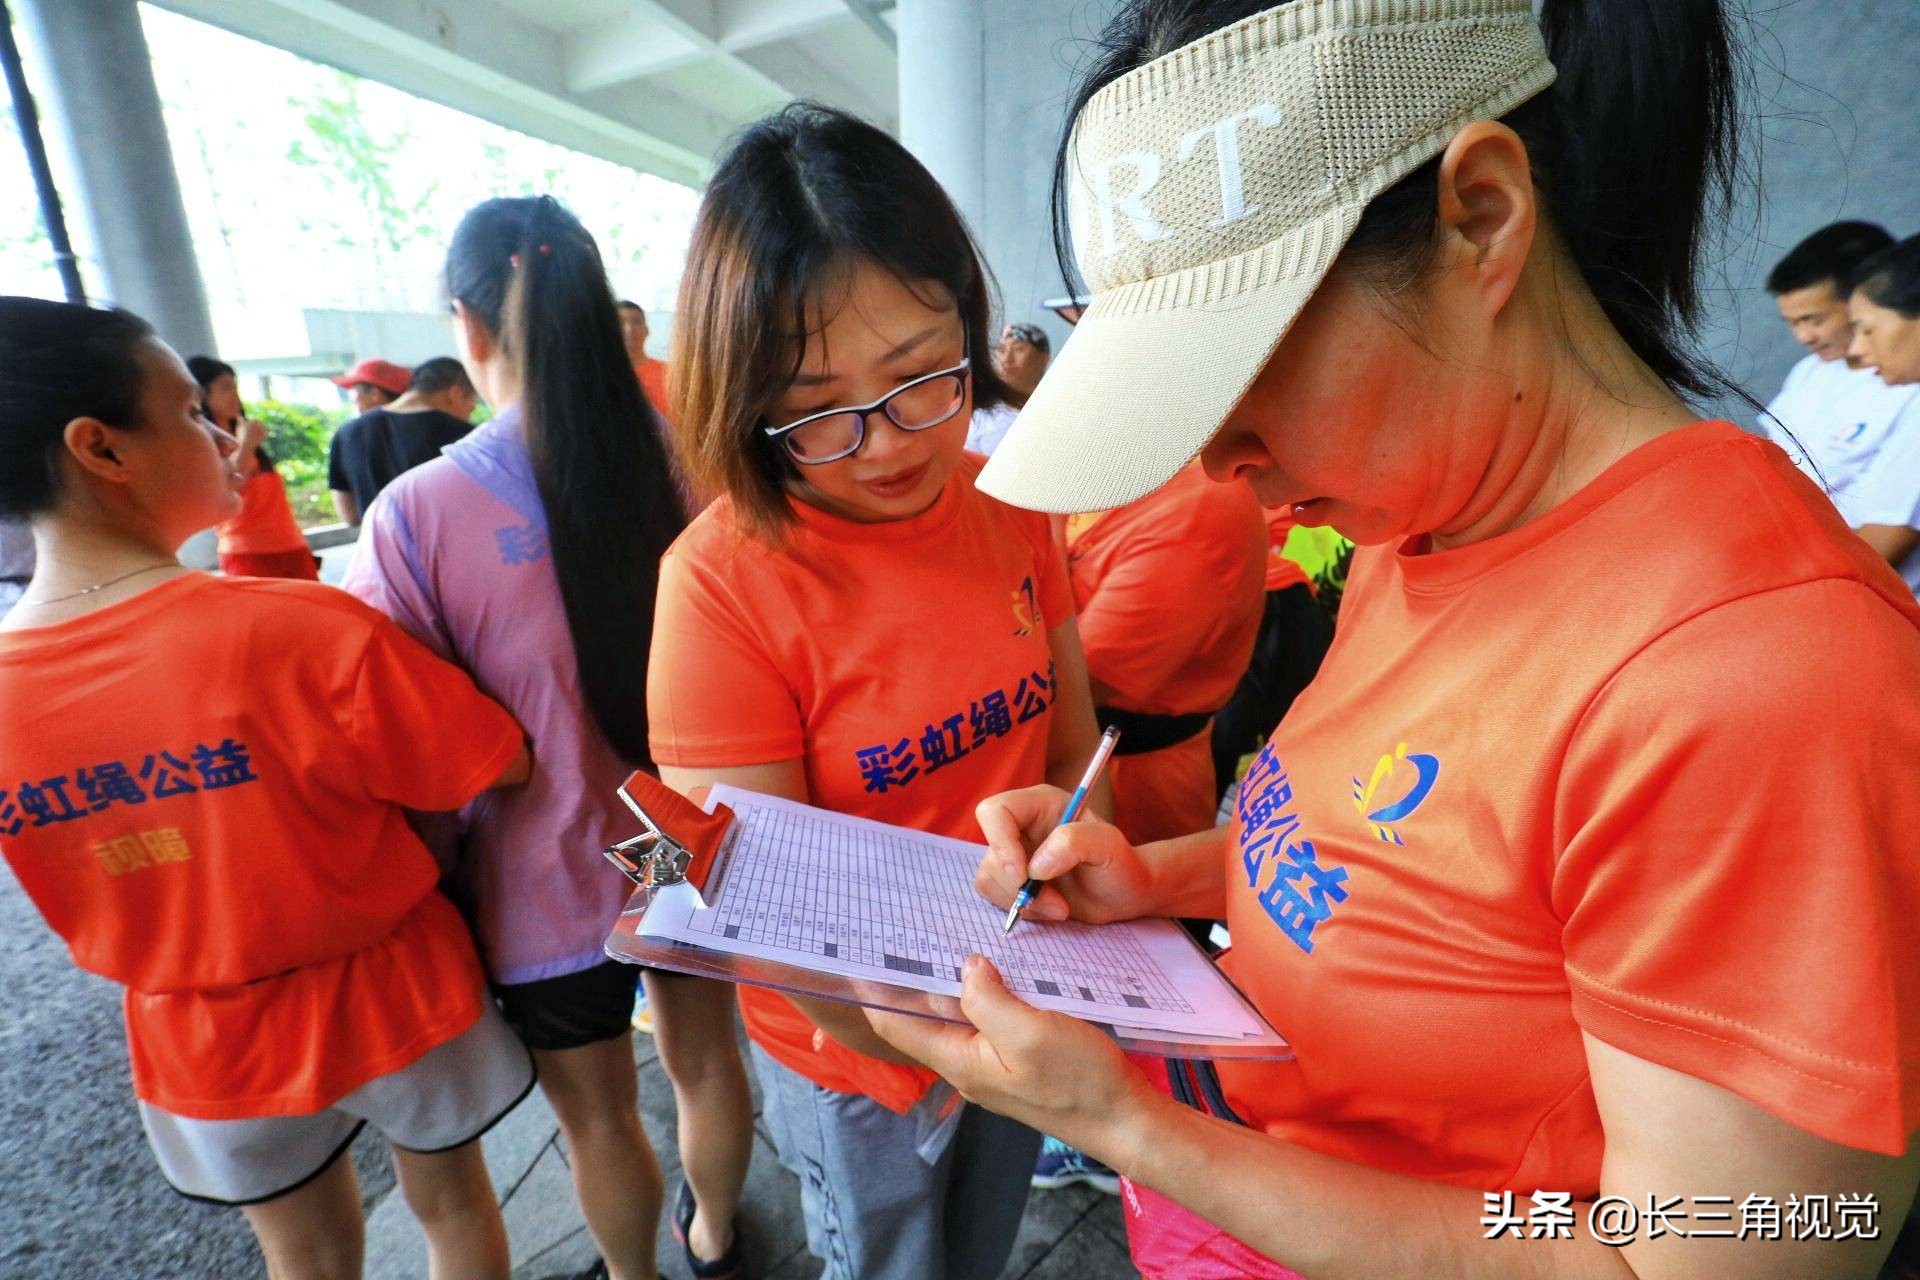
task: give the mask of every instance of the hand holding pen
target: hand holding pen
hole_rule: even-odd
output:
[[[1086,799],[1112,755],[1119,739],[1120,731],[1117,727],[1109,727],[1103,734],[1093,757],[1063,811],[1058,825],[1064,826],[1076,820]],[[1043,881],[1029,877],[1020,889],[1008,911],[1003,928],[1003,936],[1008,934],[1041,889]]]

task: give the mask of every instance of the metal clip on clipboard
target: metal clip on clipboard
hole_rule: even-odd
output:
[[[656,888],[684,882],[694,857],[692,851],[660,827],[629,791],[624,782],[618,789],[618,795],[643,825],[643,833],[603,849],[603,855],[629,879],[649,894]]]

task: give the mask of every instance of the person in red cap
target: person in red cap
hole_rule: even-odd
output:
[[[392,402],[408,390],[412,376],[408,369],[383,359],[370,358],[362,360],[346,373],[330,379],[334,384],[349,391],[354,400],[356,414],[364,414],[372,409]]]

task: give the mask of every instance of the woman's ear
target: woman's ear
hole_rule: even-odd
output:
[[[474,367],[486,364],[496,355],[497,345],[494,336],[477,314],[464,303],[456,299],[452,304],[457,352],[471,375]]]
[[[127,483],[132,477],[126,465],[115,450],[116,430],[96,418],[82,417],[70,421],[64,429],[63,438],[67,451],[77,465],[87,472],[110,483]]]
[[[1441,280],[1466,286],[1490,317],[1498,313],[1512,296],[1535,241],[1539,210],[1526,146],[1511,128],[1495,120],[1471,123],[1456,136],[1441,156],[1437,184],[1437,226],[1443,270]]]

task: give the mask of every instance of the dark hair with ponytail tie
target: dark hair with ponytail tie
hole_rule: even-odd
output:
[[[573,644],[585,705],[608,742],[631,765],[647,763],[646,662],[653,627],[658,561],[685,523],[662,433],[627,358],[606,271],[594,240],[573,214],[550,196],[492,199],[470,210],[455,232],[446,263],[447,291],[484,325],[519,371],[526,439],[547,521],[552,558]]]
[[[1503,118],[1527,147],[1543,207],[1608,318],[1638,357],[1676,393],[1701,399],[1727,393],[1750,399],[1695,352],[1689,339],[1702,313],[1699,273],[1711,226],[1731,210],[1743,176],[1736,118],[1740,65],[1721,0],[1544,0],[1540,22],[1558,81]],[[1071,121],[1106,84],[1168,52],[1277,6],[1270,0],[1130,0],[1107,25],[1069,104]],[[1386,294],[1412,289],[1422,279],[1433,252],[1439,160],[1436,156],[1371,202],[1344,252]],[[1056,248],[1069,281],[1074,279],[1065,190],[1068,139],[1063,138],[1056,167],[1053,213]]]

